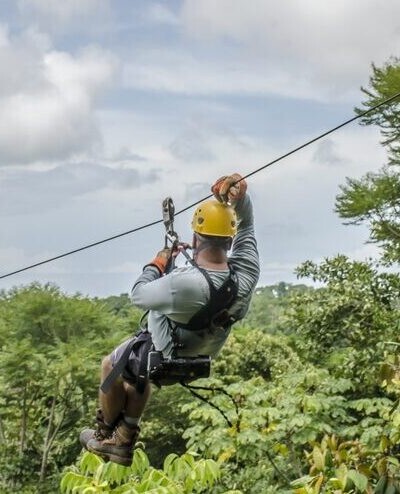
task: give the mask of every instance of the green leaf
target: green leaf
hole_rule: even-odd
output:
[[[368,485],[368,478],[364,475],[360,473],[355,470],[349,470],[348,473],[348,477],[354,484],[358,491],[363,493],[367,491],[366,490]]]

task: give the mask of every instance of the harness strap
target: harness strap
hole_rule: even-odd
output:
[[[153,346],[152,340],[150,337],[144,344],[144,349],[141,355],[139,363],[139,369],[135,388],[139,394],[143,394],[147,384],[149,380],[148,379],[147,366],[148,368],[148,358],[149,352]]]
[[[129,360],[130,355],[135,346],[143,341],[150,342],[149,349],[151,345],[151,339],[148,332],[141,331],[129,342],[124,351],[118,360],[114,364],[113,368],[104,380],[100,386],[100,390],[104,393],[108,393],[112,385],[117,378],[121,375],[125,368]],[[142,369],[142,358],[140,363],[139,370],[139,374],[143,374]],[[142,394],[145,387],[141,392]]]
[[[133,339],[127,346],[124,351],[120,358],[116,361],[112,369],[100,386],[101,391],[106,394],[110,390],[111,386],[114,382],[121,374],[126,366],[129,359],[129,356],[133,348],[135,343],[135,339]]]
[[[196,266],[199,271],[203,274],[209,286],[210,296],[208,303],[192,316],[190,320],[186,323],[179,323],[178,326],[184,329],[193,330],[193,331],[203,329],[213,325],[221,326],[225,328],[233,324],[236,320],[228,314],[228,309],[232,306],[236,299],[238,291],[238,283],[236,274],[228,262],[229,272],[229,276],[223,283],[220,288],[216,289],[212,280],[207,270]]]

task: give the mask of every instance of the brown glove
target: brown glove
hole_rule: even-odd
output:
[[[148,264],[145,266],[149,266],[149,265],[157,267],[161,274],[161,275],[164,274],[172,259],[172,249],[170,248],[165,248],[163,249],[157,253],[156,257]]]
[[[229,176],[224,176],[218,179],[211,188],[211,190],[217,200],[223,203],[227,203],[234,204],[239,200],[245,196],[247,188],[247,184],[240,174],[236,173]]]

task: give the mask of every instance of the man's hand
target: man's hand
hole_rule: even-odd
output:
[[[157,253],[156,256],[147,266],[151,265],[157,267],[161,274],[161,275],[164,274],[172,259],[173,255],[173,253],[172,248],[166,247]]]
[[[187,243],[183,242],[178,243],[173,245],[173,247],[166,247],[159,251],[156,256],[147,266],[151,265],[156,266],[162,275],[166,272],[167,269],[177,256],[184,250],[191,249],[191,245]]]
[[[223,203],[229,203],[233,205],[239,200],[245,196],[247,188],[247,184],[240,174],[236,173],[229,176],[224,176],[218,179],[211,188],[211,190],[217,200]]]

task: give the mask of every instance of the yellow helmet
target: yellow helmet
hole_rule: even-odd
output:
[[[206,235],[224,237],[234,237],[237,232],[237,219],[235,210],[231,206],[223,204],[213,198],[200,204],[195,211],[192,220],[192,230],[201,235]]]

